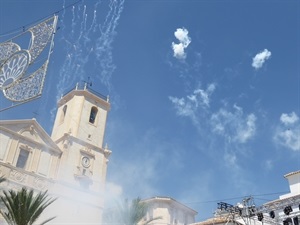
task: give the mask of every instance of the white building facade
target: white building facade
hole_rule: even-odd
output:
[[[152,225],[187,225],[195,222],[195,217],[198,213],[196,211],[177,201],[176,200],[169,197],[156,197],[148,199],[142,201],[145,202],[150,206],[147,214],[145,218],[144,217],[145,221],[155,218],[161,218],[149,223]],[[142,220],[141,223],[143,222]]]
[[[7,180],[1,184],[1,189],[19,189],[24,186],[37,191],[41,191],[48,190],[50,196],[58,199],[46,209],[42,216],[41,220],[54,216],[57,217],[48,224],[101,224],[104,200],[104,190],[108,159],[111,152],[107,147],[103,145],[107,115],[110,109],[110,105],[107,98],[85,87],[79,89],[77,85],[75,89],[65,95],[59,100],[57,112],[51,137],[48,135],[35,119],[27,120],[18,120],[0,121],[0,176],[4,176]]]
[[[300,219],[300,170],[298,171],[292,172],[285,175],[284,177],[288,180],[290,192],[286,194],[279,196],[279,199],[269,202],[265,203],[262,207],[258,208],[263,212],[263,217],[267,219],[271,223],[286,225],[299,225]]]

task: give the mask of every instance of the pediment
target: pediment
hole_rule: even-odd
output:
[[[32,120],[10,120],[0,121],[0,129],[14,137],[19,138],[25,139],[26,141],[31,142],[37,145],[48,148],[48,150],[53,151],[57,153],[61,153],[61,151],[54,141],[51,138],[47,133],[35,119],[30,119]]]

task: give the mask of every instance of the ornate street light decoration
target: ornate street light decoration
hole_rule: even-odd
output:
[[[5,97],[9,100],[13,102],[21,103],[29,101],[41,96],[42,92],[48,64],[54,43],[53,41],[57,23],[57,15],[56,15],[43,21],[31,27],[15,37],[3,43],[0,43],[0,90],[2,90]],[[36,60],[48,45],[49,49],[47,53],[47,57],[43,59],[39,59],[39,61],[43,60],[42,65],[29,75],[28,69],[32,67]],[[29,49],[22,49],[18,43],[14,42],[23,36],[27,35],[30,34]]]

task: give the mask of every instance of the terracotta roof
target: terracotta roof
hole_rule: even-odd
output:
[[[226,217],[224,216],[220,216],[222,217],[218,217],[210,218],[204,221],[195,223],[192,225],[207,225],[220,224],[224,224],[228,222],[234,222],[236,224],[242,224],[240,223],[239,222],[235,220],[233,221],[231,217],[230,219],[227,215]]]

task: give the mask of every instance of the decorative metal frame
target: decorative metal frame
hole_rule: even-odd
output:
[[[54,14],[54,16],[43,21],[31,27],[27,30],[12,39],[0,44],[0,90],[2,90],[5,97],[9,100],[13,102],[21,103],[29,101],[41,96],[51,52],[54,44],[53,41],[57,23],[58,16]],[[49,46],[48,55],[42,66],[32,73],[27,75],[27,70],[34,64],[36,59],[37,59],[47,46]],[[13,42],[17,38],[29,32],[31,36],[28,49],[22,49],[18,44]]]

